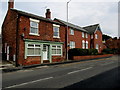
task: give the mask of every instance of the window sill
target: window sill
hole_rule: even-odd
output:
[[[29,33],[29,35],[37,36],[41,36],[39,34]]]
[[[52,56],[63,56],[61,54],[55,55],[57,54],[52,54]]]
[[[53,36],[53,38],[58,38],[59,39],[61,37],[57,37]]]
[[[73,34],[69,34],[73,36],[75,35]]]
[[[27,55],[27,57],[31,57],[34,56],[32,57],[42,56],[40,55]]]

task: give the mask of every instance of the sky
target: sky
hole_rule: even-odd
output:
[[[118,36],[118,0],[83,0],[49,0],[23,0],[25,1],[17,0],[13,0],[15,1],[14,8],[20,10],[24,11],[41,16],[45,17],[45,13],[47,8],[51,9],[52,19],[57,18],[66,21],[67,19],[67,12],[66,7],[67,9],[66,3],[69,1],[68,12],[68,21],[71,23],[82,27],[96,24],[100,24],[101,29],[103,33],[109,35],[113,37]],[[7,10],[8,0],[1,0],[0,3],[0,27],[1,27],[3,21],[7,12]],[[0,32],[1,32],[1,28],[0,28]],[[2,10],[2,14],[1,12]],[[119,35],[120,37],[120,34]]]

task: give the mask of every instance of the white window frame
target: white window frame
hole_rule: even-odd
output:
[[[95,34],[95,38],[98,39],[98,34]]]
[[[41,56],[41,45],[39,44],[27,44],[27,56]],[[34,50],[34,54],[32,55],[28,55],[28,48],[33,48]],[[40,48],[40,55],[35,55],[35,50],[36,48]],[[34,47],[29,47],[29,45],[34,45]],[[40,45],[40,47],[35,47],[35,45]]]
[[[74,31],[71,27],[70,30],[70,35],[74,35]]]
[[[34,19],[30,18],[30,31],[29,35],[34,35],[39,36],[39,22],[41,21]],[[33,28],[37,29],[37,33],[31,33],[31,28]],[[37,27],[31,26],[31,22],[37,23],[38,24]]]
[[[75,42],[74,41],[70,41],[70,49],[75,48]]]
[[[99,53],[99,44],[96,44],[96,48],[98,51]]]
[[[88,34],[86,32],[86,38],[88,38]]]
[[[82,34],[82,38],[86,37],[85,36],[83,31]]]
[[[86,41],[86,49],[88,49],[88,41]]]
[[[53,57],[54,56],[62,56],[62,45],[52,45],[51,48],[51,50],[54,49],[56,50],[56,54],[52,54]],[[57,54],[57,50],[60,49],[61,50],[61,54]],[[60,48],[57,47],[60,46]],[[52,53],[52,51],[50,52]],[[54,46],[56,47],[53,47]]]
[[[93,39],[93,35],[91,35],[91,39]]]
[[[53,24],[53,38],[60,38],[60,27],[59,29],[60,25]],[[54,27],[57,27],[58,29],[58,33],[57,31],[58,35],[59,36],[54,36]]]
[[[85,42],[86,41],[82,40],[82,49],[85,49]]]

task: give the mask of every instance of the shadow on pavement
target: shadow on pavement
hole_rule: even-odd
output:
[[[120,76],[120,67],[116,67],[118,68],[115,68],[111,70],[98,75],[90,78],[77,83],[71,85],[63,88],[61,89],[74,88],[120,88],[120,77],[117,76]]]

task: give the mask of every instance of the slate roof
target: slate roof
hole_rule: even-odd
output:
[[[89,32],[91,34],[95,32],[97,28],[99,27],[99,29],[97,29],[101,31],[100,27],[99,26],[99,24],[94,24],[96,25],[92,25],[84,27],[83,28]]]
[[[63,24],[67,26],[67,25],[72,28],[75,29],[88,33],[88,31],[79,26],[69,23],[59,19],[55,18],[54,20],[57,20]]]
[[[58,22],[53,21],[52,19],[44,18],[44,17],[33,14],[19,10],[11,8],[11,10],[17,12],[18,14],[26,16],[30,18],[34,18],[40,20],[47,21],[45,22],[50,22],[55,24],[64,25]]]

